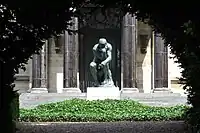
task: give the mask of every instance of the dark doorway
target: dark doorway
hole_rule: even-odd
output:
[[[88,28],[86,29],[81,31],[81,34],[79,35],[80,45],[79,49],[80,55],[79,59],[80,63],[80,69],[79,67],[80,73],[79,71],[80,77],[80,89],[84,92],[86,92],[86,88],[92,86],[93,84],[93,79],[90,72],[89,65],[90,63],[93,59],[93,54],[92,49],[94,45],[98,43],[99,38],[106,38],[108,42],[112,45],[112,62],[110,67],[112,72],[112,77],[114,82],[117,87],[121,88],[120,83],[120,59],[120,54],[121,36],[121,32],[120,28],[112,29],[102,29]]]

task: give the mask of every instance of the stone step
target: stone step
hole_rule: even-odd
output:
[[[75,96],[73,97],[78,97],[82,96],[80,97],[86,96],[86,93],[70,93],[64,92],[66,93],[62,92],[64,93],[21,93],[20,96],[36,96],[51,97],[55,96],[62,97],[68,97]],[[121,96],[138,97],[166,97],[181,96],[181,93],[163,93],[159,92],[161,93],[121,93]]]
[[[58,99],[63,98],[67,99],[76,98],[86,98],[86,93],[23,93],[20,95],[20,99],[29,100],[34,100],[32,99],[36,100],[37,98],[37,100],[42,99]],[[185,96],[180,95],[182,94],[176,93],[154,93],[150,94],[146,93],[133,93],[131,94],[121,94],[120,97],[121,99],[125,99],[129,98],[132,99],[136,98],[137,100],[137,98],[142,99],[140,98],[145,99],[151,99],[164,98],[168,98],[170,97],[172,99],[178,97],[187,97]]]
[[[148,98],[161,97],[174,97],[172,96],[178,97],[182,95],[179,93],[135,93],[127,94],[129,93],[125,94],[121,94],[121,97],[143,97],[147,98],[150,97]]]
[[[55,102],[58,102],[70,99],[78,98],[79,99],[86,99],[86,93],[76,93],[78,94],[72,93],[31,93],[22,93],[19,98],[20,102],[20,108],[29,108],[34,107],[38,105],[43,104]],[[171,105],[182,104],[186,104],[187,100],[187,97],[183,96],[182,96],[178,93],[159,93],[161,94],[155,93],[150,93],[152,94],[146,93],[133,93],[131,94],[121,94],[120,99],[130,99],[141,102],[141,103],[145,103],[149,105],[164,105],[166,104],[170,106]]]

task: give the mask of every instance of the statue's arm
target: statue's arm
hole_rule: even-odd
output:
[[[96,60],[96,44],[93,48],[93,54],[94,58],[93,56],[93,62],[97,61]]]
[[[102,64],[104,64],[104,65],[108,63],[112,60],[112,47],[110,43],[108,46],[107,55],[109,56],[106,58],[107,59],[103,61]]]

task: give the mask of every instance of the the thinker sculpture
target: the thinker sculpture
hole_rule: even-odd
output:
[[[112,79],[112,75],[111,71],[109,67],[109,63],[111,62],[112,58],[112,45],[109,43],[108,43],[106,39],[102,38],[100,38],[98,44],[95,44],[93,48],[93,52],[94,58],[92,62],[90,64],[90,70],[95,82],[95,86],[98,87],[98,86],[107,87],[114,86],[113,80]]]

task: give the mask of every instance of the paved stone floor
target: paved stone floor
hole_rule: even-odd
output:
[[[170,122],[123,122],[103,123],[39,123],[41,124],[34,123],[30,124],[30,123],[20,125],[18,130],[17,133],[191,133],[187,127],[188,126],[185,126],[184,122],[176,121],[172,121]]]
[[[179,94],[177,93],[171,93],[173,94],[167,93],[154,93],[150,94],[140,93],[137,93],[133,94],[127,94],[121,95],[121,99],[131,99],[146,104],[153,106],[172,106],[180,104],[186,104],[187,100],[187,97]],[[30,93],[24,93],[20,95],[20,108],[29,108],[36,107],[37,105],[55,102],[57,102],[69,99],[76,98],[86,99],[86,95],[85,93],[79,94],[72,94],[60,93],[62,94],[56,93],[48,93],[44,94]]]

